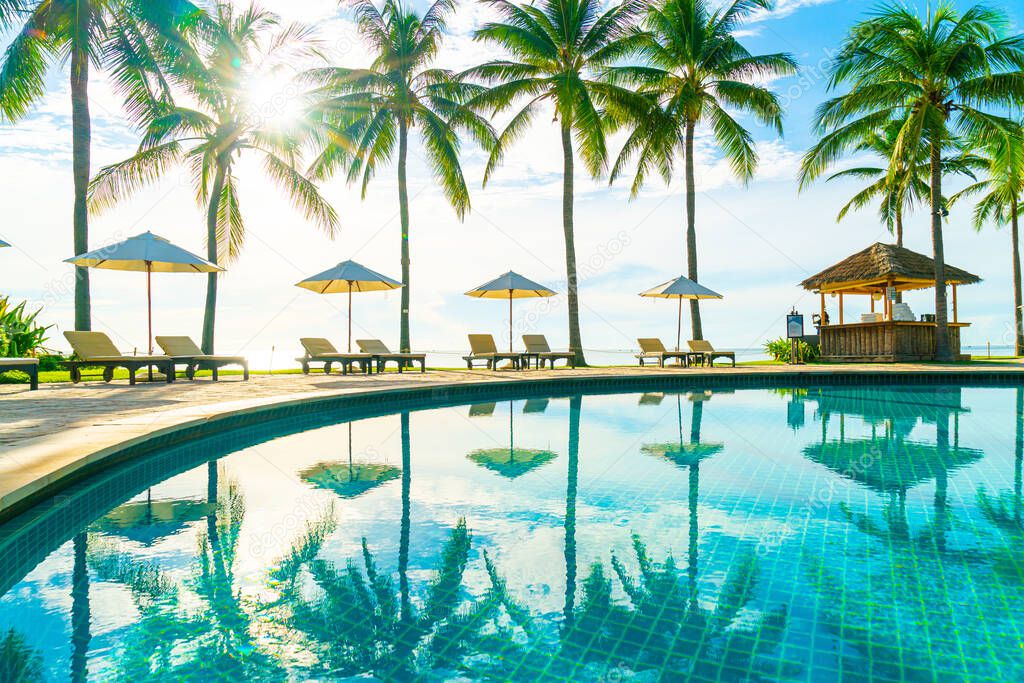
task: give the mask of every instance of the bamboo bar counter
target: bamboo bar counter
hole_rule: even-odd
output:
[[[821,305],[820,345],[823,360],[851,362],[907,362],[935,360],[935,341],[937,324],[930,320],[905,320],[894,314],[900,306],[890,298],[890,294],[935,287],[934,262],[931,258],[904,248],[878,243],[802,282],[804,288],[819,294]],[[946,264],[945,273],[946,284],[951,290],[952,317],[948,324],[949,343],[954,357],[961,358],[961,329],[970,325],[960,322],[958,312],[958,286],[979,283],[981,278]],[[868,296],[875,321],[846,321],[845,299],[851,296]],[[837,296],[839,310],[838,321],[830,321],[826,311],[826,297]]]

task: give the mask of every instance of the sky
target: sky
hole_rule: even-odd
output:
[[[798,287],[803,279],[878,241],[893,241],[871,209],[836,222],[836,213],[859,188],[849,182],[819,183],[799,194],[796,181],[801,155],[815,141],[811,123],[816,106],[827,97],[827,63],[849,28],[874,3],[850,0],[778,0],[775,11],[752,19],[742,29],[744,43],[753,53],[790,52],[801,62],[799,75],[770,82],[787,107],[784,137],[742,116],[756,139],[761,161],[756,178],[745,187],[734,179],[706,130],[699,131],[697,150],[697,223],[700,281],[726,298],[702,304],[705,336],[720,348],[752,349],[785,333],[785,314],[794,307],[809,316],[818,309],[818,297]],[[463,293],[511,269],[563,293],[566,279],[561,221],[561,154],[556,123],[542,115],[485,189],[480,187],[487,156],[467,141],[462,162],[472,190],[472,211],[461,223],[434,182],[415,135],[410,160],[413,346],[451,364],[468,349],[467,333],[493,333],[498,341],[508,337],[508,310],[501,302],[468,298]],[[332,241],[303,219],[264,176],[258,163],[242,158],[238,167],[240,199],[249,237],[240,259],[221,277],[217,327],[218,352],[247,354],[258,368],[295,366],[300,337],[325,336],[343,349],[347,319],[345,297],[314,294],[293,285],[347,258],[398,279],[400,238],[395,166],[381,168],[364,199],[339,176],[321,188],[341,217],[341,231]],[[576,231],[583,341],[592,358],[605,362],[629,362],[638,337],[658,336],[673,344],[677,310],[674,302],[639,298],[638,293],[685,273],[685,202],[681,174],[668,187],[656,179],[633,201],[626,179],[610,187],[607,178],[592,179],[577,165]],[[27,120],[0,127],[0,238],[15,246],[0,252],[0,292],[42,308],[39,320],[52,325],[50,347],[66,350],[61,333],[73,326],[73,268],[62,261],[73,256],[70,107],[64,64],[52,69],[48,93]],[[960,318],[973,324],[963,334],[967,347],[1012,344],[1012,295],[1008,230],[973,231],[969,204],[954,208],[945,229],[947,262],[982,276],[983,283],[959,291]],[[206,223],[183,170],[175,170],[154,187],[89,221],[92,250],[148,230],[202,255]],[[134,272],[92,271],[93,329],[106,331],[124,352],[147,348],[144,277]],[[348,12],[332,0],[264,0],[261,5],[288,20],[315,24],[333,62],[347,67],[369,63]],[[200,337],[205,288],[203,276],[154,275],[155,333]],[[94,170],[131,156],[139,141],[102,72],[91,83]],[[472,31],[491,16],[486,6],[462,0],[437,65],[458,69],[501,55],[472,39]],[[378,338],[397,348],[400,298],[397,292],[355,295],[354,337]],[[562,297],[516,302],[515,334],[542,333],[554,347],[567,347],[566,300]],[[273,115],[287,107],[287,89],[266,80],[253,86],[253,109]],[[932,251],[926,211],[907,218],[906,246],[925,253]],[[931,292],[909,295],[915,314],[934,311]],[[994,0],[1008,12],[1017,31],[1024,22],[1020,4]],[[847,302],[847,317],[868,311],[868,300]],[[837,318],[836,300],[829,301],[833,319]]]

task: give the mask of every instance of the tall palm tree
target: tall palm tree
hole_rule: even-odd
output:
[[[889,120],[901,122],[893,156],[909,166],[923,144],[929,151],[931,229],[935,264],[936,298],[936,359],[950,361],[942,218],[946,213],[942,198],[942,151],[957,134],[983,141],[1002,134],[1014,124],[1003,116],[992,113],[1019,101],[1024,92],[1024,36],[1004,36],[1008,20],[1005,12],[977,5],[962,13],[946,2],[922,16],[898,4],[885,5],[854,26],[830,69],[830,90],[848,84],[849,91],[820,105],[815,123],[823,138],[806,154],[801,172],[801,186],[821,175],[829,166]],[[897,165],[892,165],[889,174],[894,176]]]
[[[214,26],[203,34],[198,60],[176,62],[170,77],[195,105],[191,107],[157,102],[136,156],[101,169],[90,186],[90,203],[95,210],[107,209],[153,183],[177,163],[187,164],[192,173],[198,203],[206,209],[207,259],[214,263],[228,265],[239,257],[245,238],[245,222],[239,202],[235,164],[244,152],[261,156],[266,176],[287,193],[295,207],[332,237],[339,223],[335,211],[320,194],[316,184],[300,170],[303,149],[311,134],[306,122],[286,124],[251,114],[250,93],[253,84],[274,59],[283,59],[285,55],[305,56],[315,51],[310,29],[296,25],[283,25],[277,15],[254,7],[239,9],[227,2],[219,2],[210,10]],[[209,274],[202,340],[204,352],[213,353],[217,294],[217,273]]]
[[[736,0],[724,5],[706,0],[665,0],[648,8],[639,45],[641,65],[613,67],[610,72],[615,82],[628,84],[652,99],[652,108],[633,123],[633,130],[611,172],[612,182],[626,170],[630,161],[638,160],[631,193],[636,197],[650,172],[661,172],[667,185],[671,180],[678,155],[685,159],[686,207],[686,254],[689,279],[698,281],[698,253],[696,241],[696,199],[694,159],[694,139],[698,126],[709,125],[716,141],[738,177],[745,183],[753,177],[759,161],[752,135],[734,118],[734,112],[745,112],[782,134],[782,108],[777,94],[754,80],[794,74],[798,65],[789,54],[752,55],[736,38],[737,27],[754,12],[772,9],[774,0]],[[703,339],[699,301],[690,301],[693,339]]]
[[[492,61],[466,71],[468,75],[493,87],[476,99],[474,105],[496,113],[522,104],[498,139],[485,170],[485,186],[511,145],[524,136],[534,118],[547,106],[552,107],[559,125],[563,157],[563,214],[569,317],[569,344],[578,365],[585,365],[579,321],[579,303],[574,224],[574,185],[576,145],[587,170],[595,177],[605,170],[608,158],[604,109],[613,106],[621,110],[637,112],[645,102],[635,93],[599,77],[602,70],[634,49],[635,38],[630,31],[646,3],[635,0],[626,0],[602,13],[602,0],[549,0],[519,5],[506,0],[479,0],[499,11],[503,22],[488,23],[476,32],[475,38],[501,48],[510,54],[510,59]]]
[[[20,30],[7,48],[0,66],[0,121],[17,121],[26,117],[46,92],[46,76],[50,65],[69,61],[72,114],[72,167],[74,188],[73,243],[76,255],[88,251],[88,219],[87,190],[90,177],[91,129],[89,82],[91,68],[108,68],[119,94],[125,96],[128,113],[137,121],[152,97],[167,98],[156,55],[171,52],[180,54],[188,50],[182,38],[202,22],[202,13],[193,3],[183,0],[0,0],[0,31],[20,25]],[[87,268],[75,268],[75,330],[91,330],[89,275]]]
[[[982,195],[977,204],[974,215],[974,226],[979,232],[986,223],[994,223],[998,226],[1009,225],[1011,229],[1015,332],[1014,337],[1015,355],[1020,356],[1024,351],[1024,322],[1022,318],[1022,298],[1019,230],[1019,217],[1021,204],[1024,199],[1024,133],[1018,128],[979,145],[979,152],[987,175],[985,179],[973,184],[950,198],[951,205],[967,197]]]
[[[323,179],[343,168],[349,182],[361,182],[363,199],[378,167],[395,159],[397,141],[397,172],[401,226],[402,292],[400,326],[400,351],[410,352],[410,212],[407,173],[411,130],[418,128],[422,137],[424,157],[444,195],[462,220],[472,205],[460,162],[461,132],[488,149],[495,137],[489,123],[464,105],[479,90],[450,71],[432,66],[446,31],[447,20],[456,7],[456,0],[436,0],[422,16],[399,0],[385,0],[380,10],[372,0],[353,0],[359,31],[372,50],[373,62],[366,69],[332,68],[319,70],[315,75],[323,101],[319,108],[324,122],[324,146],[310,171],[314,178]]]
[[[883,165],[854,167],[835,173],[827,178],[828,182],[849,178],[869,181],[868,185],[858,192],[840,211],[837,220],[841,221],[850,213],[877,201],[880,219],[895,237],[897,246],[904,247],[904,218],[909,211],[927,204],[930,194],[930,158],[928,146],[923,145],[910,163],[894,156],[902,124],[891,120],[877,130],[871,132],[850,151],[855,153],[866,152],[874,154]],[[976,156],[965,152],[957,141],[951,141],[951,149],[942,160],[944,175],[963,174],[973,177],[973,170],[981,165],[981,160]]]

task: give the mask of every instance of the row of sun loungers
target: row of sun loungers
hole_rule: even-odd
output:
[[[717,351],[708,340],[692,340],[688,342],[689,350],[669,351],[659,339],[649,338],[642,338],[638,340],[641,351],[637,358],[641,367],[650,363],[665,367],[666,362],[677,360],[683,365],[688,367],[693,365],[712,367],[715,360],[723,358],[730,360],[734,368],[736,364],[735,353],[730,351]]]
[[[154,339],[164,352],[164,355],[126,355],[121,353],[105,333],[93,332],[68,331],[63,334],[70,343],[77,359],[64,362],[63,366],[69,370],[72,382],[77,383],[81,381],[81,372],[83,367],[99,367],[103,369],[104,381],[111,382],[116,367],[128,369],[130,385],[135,385],[137,372],[141,369],[156,370],[164,375],[167,383],[174,382],[176,366],[185,366],[186,378],[193,380],[198,370],[211,370],[214,381],[218,380],[219,368],[236,364],[242,368],[244,381],[249,379],[249,370],[247,360],[241,357],[204,354],[191,338],[179,336],[158,336]]]
[[[234,365],[242,368],[244,381],[249,379],[248,361],[243,357],[204,354],[191,338],[184,336],[156,336],[156,340],[164,355],[126,355],[121,353],[105,333],[68,331],[64,333],[77,358],[63,362],[75,384],[81,381],[83,367],[102,367],[104,381],[111,382],[116,368],[128,369],[130,385],[135,385],[137,372],[143,369],[162,373],[167,383],[174,382],[177,367],[184,366],[187,379],[193,380],[199,370],[210,370],[216,382],[221,368]],[[341,353],[325,338],[301,338],[304,356],[297,359],[304,373],[309,374],[312,364],[319,364],[326,375],[336,366],[346,375],[357,370],[364,374],[381,373],[393,362],[400,373],[408,368],[418,366],[421,373],[426,371],[426,353],[394,353],[380,340],[357,340],[359,353]],[[568,351],[552,351],[544,335],[523,335],[525,352],[503,352],[498,350],[493,337],[485,334],[471,334],[469,338],[471,353],[463,358],[470,370],[482,366],[495,371],[501,362],[508,362],[514,369],[555,367],[556,361],[565,361],[567,366],[575,368],[575,354]],[[655,364],[661,367],[674,360],[685,366],[713,366],[716,360],[724,358],[735,364],[735,353],[717,350],[706,340],[689,341],[689,350],[669,351],[659,339],[642,338],[638,340],[641,351],[637,356],[640,366]],[[28,373],[33,390],[38,387],[38,359],[0,359],[0,371],[19,370]]]

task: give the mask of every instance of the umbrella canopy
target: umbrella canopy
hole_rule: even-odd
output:
[[[678,299],[679,312],[678,317],[676,352],[681,349],[682,303],[684,299],[691,300],[724,299],[723,296],[685,277],[681,276],[639,294],[643,297],[673,299]]]
[[[149,355],[153,354],[152,315],[152,288],[151,273],[210,273],[223,271],[224,269],[200,257],[177,246],[165,239],[147,231],[121,242],[79,255],[64,261],[78,267],[138,272],[145,272],[147,276],[147,301],[149,348]]]
[[[0,248],[4,248],[12,246],[11,245],[2,240],[0,240]]]
[[[513,352],[513,312],[512,303],[513,299],[526,298],[547,298],[555,296],[556,292],[525,277],[510,271],[495,279],[467,292],[466,295],[474,298],[507,299],[509,303],[509,352]]]
[[[295,286],[321,294],[344,293],[348,294],[348,352],[352,352],[352,292],[388,291],[402,288],[403,284],[353,261],[349,260],[340,263],[330,269],[306,279]]]

